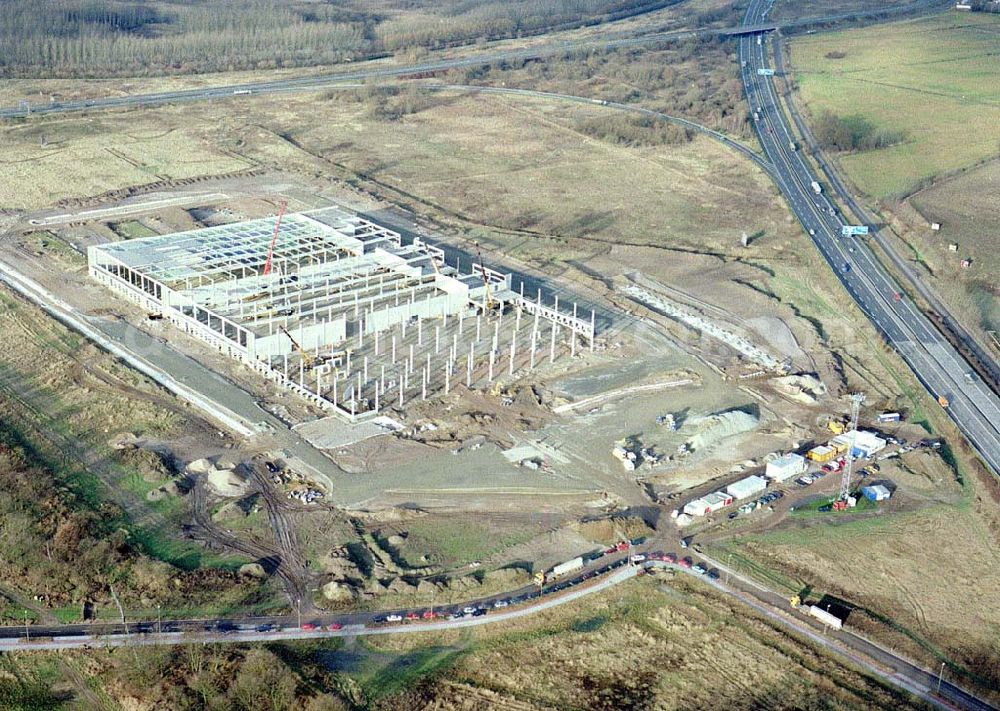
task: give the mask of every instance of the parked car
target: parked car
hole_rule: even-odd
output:
[[[257,632],[269,632],[273,630],[273,625],[269,624],[261,624],[255,628]]]
[[[412,621],[419,620],[420,616],[415,612],[410,612],[406,613],[405,618],[408,621]]]
[[[394,622],[400,622],[404,619],[401,615],[397,614],[390,614],[385,617],[385,622],[393,623]]]
[[[506,608],[510,603],[506,600],[498,600],[494,602],[493,606],[495,609]]]
[[[693,563],[692,559],[689,557],[685,557],[678,561],[678,564],[680,567],[689,569],[692,567]]]
[[[694,564],[691,569],[694,572],[699,575],[703,575],[707,573],[707,569],[703,565],[699,564]]]
[[[674,552],[670,552],[665,554],[663,559],[667,562],[672,564],[676,564],[678,560],[677,556]]]
[[[334,631],[341,630],[343,627],[342,623],[332,622],[327,625],[326,629],[329,631]]]

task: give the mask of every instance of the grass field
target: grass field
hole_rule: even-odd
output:
[[[996,276],[1000,268],[1000,211],[995,197],[1000,186],[1000,161],[993,161],[917,193],[907,201],[925,220],[942,224],[941,232],[934,232],[925,228],[921,220],[906,237],[918,251],[921,259],[933,272],[935,285],[966,314],[986,330],[1000,330],[1000,288]],[[972,259],[969,268],[961,268],[961,259]],[[948,245],[954,243],[960,245],[957,252],[949,252]]]
[[[106,114],[88,119],[72,118],[35,121],[26,124],[12,123],[0,126],[0,138],[5,146],[4,158],[0,158],[0,205],[9,209],[37,209],[65,197],[91,195],[118,188],[148,183],[163,179],[178,179],[229,172],[249,167],[247,163],[213,146],[206,136],[212,129],[199,128],[180,119],[181,108],[166,109],[167,114],[177,112],[177,120],[150,123],[132,114]]]
[[[664,583],[651,578],[627,584],[585,600],[503,625],[431,636],[372,638],[365,645],[381,668],[412,658],[425,665],[438,664],[437,675],[421,690],[421,700],[432,708],[570,708],[593,709],[826,708],[830,709],[908,707],[907,699],[890,693],[859,674],[749,614],[748,609],[714,594],[701,584],[680,579]],[[361,683],[377,677],[371,662],[362,666]],[[411,707],[423,706],[411,695]]]
[[[855,30],[796,38],[791,44],[791,66],[805,107],[815,117],[826,110],[842,116],[861,115],[880,128],[903,131],[904,142],[884,149],[838,156],[844,170],[861,191],[877,198],[906,195],[930,179],[957,171],[997,155],[1000,150],[1000,66],[997,61],[1000,16],[954,12],[927,18]]]
[[[932,660],[938,654],[969,673],[996,682],[995,664],[1000,636],[1000,556],[997,552],[995,530],[991,530],[990,518],[982,517],[968,500],[954,506],[937,505],[910,512],[888,514],[830,526],[815,516],[808,516],[813,525],[800,525],[769,533],[739,537],[726,547],[750,570],[777,572],[767,578],[790,593],[811,588],[813,597],[828,593],[881,614],[910,634],[914,652]],[[848,623],[863,624],[863,614],[854,613]]]

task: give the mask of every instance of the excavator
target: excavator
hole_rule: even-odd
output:
[[[303,359],[303,364],[306,369],[311,369],[346,357],[352,353],[353,349],[347,349],[328,354],[316,356],[312,355],[299,344],[284,327],[279,326],[279,330],[287,337],[292,344],[294,350],[298,352]]]

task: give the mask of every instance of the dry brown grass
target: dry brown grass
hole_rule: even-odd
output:
[[[498,708],[670,709],[751,708],[906,708],[907,702],[849,668],[776,629],[699,584],[678,579],[663,586],[654,579],[631,583],[570,605],[496,627],[479,628],[466,635],[451,634],[417,639],[407,636],[374,639],[369,643],[376,649],[400,654],[431,644],[468,650],[453,667],[425,689],[425,699],[436,709],[463,708],[464,699],[487,699]]]

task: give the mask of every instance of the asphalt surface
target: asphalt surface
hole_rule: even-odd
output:
[[[742,78],[764,152],[774,169],[771,174],[792,210],[864,314],[911,368],[919,380],[934,397],[944,396],[950,403],[946,411],[994,473],[1000,473],[1000,399],[972,371],[972,367],[919,309],[877,259],[864,239],[841,237],[841,227],[848,223],[825,192],[816,195],[811,183],[820,180],[800,152],[791,146],[799,140],[792,131],[779,99],[772,76],[759,76],[758,69],[771,69],[768,56],[768,34],[741,36],[739,44]],[[751,0],[745,20],[748,25],[759,24],[771,5],[770,0]]]
[[[657,543],[651,541],[622,552],[607,554],[589,562],[577,573],[542,588],[533,585],[511,592],[461,603],[404,610],[334,614],[308,614],[192,620],[182,619],[161,619],[129,623],[99,623],[0,627],[0,651],[35,649],[64,649],[132,645],[182,644],[198,642],[243,643],[331,637],[428,632],[500,622],[537,613],[604,590],[635,577],[643,567],[663,567],[697,577],[721,593],[736,598],[778,624],[793,629],[834,654],[844,657],[861,669],[940,708],[991,711],[995,708],[955,685],[852,632],[823,630],[821,625],[809,617],[793,613],[786,599],[698,553],[687,558],[717,568],[713,577],[658,560],[629,565],[632,552],[647,551]],[[434,620],[421,619],[428,610],[437,614]],[[507,604],[497,608],[497,600]]]
[[[828,183],[842,203],[847,206],[857,219],[857,224],[869,226],[871,240],[877,243],[896,271],[919,295],[940,320],[942,327],[950,331],[966,352],[962,354],[973,357],[989,385],[996,393],[1000,387],[1000,366],[985,347],[966,329],[929,285],[920,277],[899,253],[884,233],[878,229],[878,220],[859,203],[826,158],[821,148],[788,93],[786,82],[785,105],[796,127],[815,158]],[[773,55],[777,76],[785,76],[779,36],[772,35]]]
[[[536,59],[582,50],[626,48],[712,36],[732,36],[760,30],[791,29],[823,25],[858,18],[888,16],[907,13],[941,5],[941,0],[916,0],[904,6],[879,9],[864,12],[831,14],[779,22],[743,23],[736,27],[695,29],[653,33],[637,36],[623,36],[542,43],[530,48],[507,50],[400,66],[373,65],[355,71],[194,89],[41,104],[0,108],[0,118],[9,118],[114,108],[147,107],[176,103],[238,98],[247,95],[316,90],[339,83],[371,79],[433,74],[453,69],[476,67],[505,62]]]

